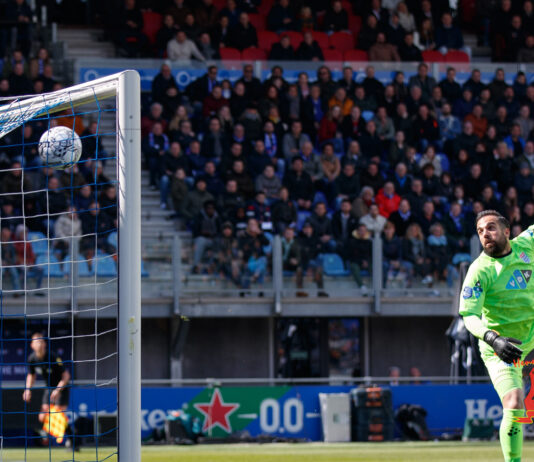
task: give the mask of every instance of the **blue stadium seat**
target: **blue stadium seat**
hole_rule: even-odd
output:
[[[117,231],[112,231],[114,232],[110,233],[107,239],[107,243],[114,247],[116,250],[118,247],[118,235]]]
[[[94,275],[93,270],[89,268],[89,265],[82,255],[78,255],[78,259],[75,264],[78,268],[78,277],[89,277]],[[65,275],[70,275],[71,267],[71,256],[67,255],[63,262],[63,269]]]
[[[48,254],[49,250],[49,245],[48,241],[46,237],[43,233],[39,232],[29,232],[27,237],[30,242],[32,249],[36,256],[46,254]]]
[[[36,263],[43,271],[43,277],[46,278],[49,276],[52,277],[63,277],[64,275],[62,268],[62,262],[59,262],[57,258],[52,254],[39,254],[36,259]]]
[[[351,273],[345,269],[343,261],[339,255],[332,253],[322,254],[322,261],[324,273],[329,276],[335,276],[333,277],[342,276],[346,276]]]
[[[149,276],[149,274],[145,267],[144,261],[142,259],[141,262],[141,277],[146,278],[150,277]]]
[[[103,254],[105,255],[98,255],[93,261],[93,267],[97,276],[100,277],[117,277],[117,270],[115,262],[112,256]]]

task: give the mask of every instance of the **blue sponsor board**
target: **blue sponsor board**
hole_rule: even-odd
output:
[[[143,388],[141,421],[143,437],[149,436],[153,429],[162,427],[167,414],[186,405],[193,412],[200,408],[213,413],[213,420],[224,423],[227,433],[239,430],[246,430],[253,436],[264,434],[287,437],[304,438],[314,441],[323,440],[318,393],[349,393],[353,386],[297,386],[292,387],[226,388],[212,389],[192,387],[162,388]],[[394,410],[405,403],[422,405],[428,412],[427,421],[430,431],[437,436],[448,429],[462,428],[466,417],[494,419],[497,425],[502,417],[502,409],[497,395],[490,384],[464,385],[427,385],[392,386]],[[78,415],[90,415],[98,408],[99,414],[116,412],[116,392],[112,389],[75,389],[72,393],[72,410]],[[208,434],[212,428],[206,426]],[[204,415],[198,414],[201,421]]]
[[[124,67],[80,67],[78,77],[80,83],[85,82],[123,71]],[[206,73],[206,68],[173,68],[172,72],[180,89],[184,89],[187,85]],[[299,68],[294,65],[284,68],[284,78],[290,83],[297,82],[299,73],[306,73],[311,81],[315,81],[317,77],[317,70],[307,68]],[[140,73],[142,91],[150,91],[153,79],[159,72],[159,68],[141,68],[135,69]],[[242,76],[241,63],[236,64],[227,69],[219,67],[219,80],[229,79],[233,83]],[[384,84],[391,83],[397,71],[390,71],[376,70],[375,77]],[[336,81],[342,78],[342,63],[325,63],[331,68],[332,78]],[[470,78],[470,72],[458,69],[456,79],[461,85]],[[490,83],[494,77],[494,72],[482,72],[481,76],[483,83]],[[263,68],[260,74],[261,81],[267,79],[271,74],[269,63]],[[358,70],[355,74],[355,82],[361,82],[365,77],[365,73]],[[507,84],[512,85],[516,74],[508,73],[505,79]],[[404,71],[406,84],[410,77],[416,73],[415,68],[411,71]],[[532,82],[534,78],[534,73],[527,73],[527,82]],[[445,69],[440,74],[440,80],[446,77]]]

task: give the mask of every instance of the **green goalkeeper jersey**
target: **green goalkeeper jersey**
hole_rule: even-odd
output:
[[[502,336],[516,338],[524,342],[530,339],[534,324],[534,281],[532,277],[532,268],[534,260],[534,224],[510,242],[512,252],[506,256],[495,258],[489,256],[483,252],[469,267],[462,289],[459,312],[461,316],[475,315],[481,318],[484,325],[489,329],[494,329]]]

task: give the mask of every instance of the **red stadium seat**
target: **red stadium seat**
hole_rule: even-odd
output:
[[[150,11],[143,11],[143,27],[142,31],[148,39],[151,44],[155,44],[156,40],[156,36],[158,31],[161,27],[163,23],[163,18],[161,14]]]
[[[263,15],[266,17],[270,11],[274,3],[274,0],[262,0],[260,5],[258,7],[258,13]]]
[[[224,47],[219,49],[219,52],[222,60],[241,60],[241,53],[238,49],[232,48],[224,48]]]
[[[268,53],[271,49],[273,44],[277,42],[279,38],[277,34],[273,32],[265,30],[257,31],[258,41],[258,47]]]
[[[329,36],[329,44],[331,48],[344,52],[350,50],[354,49],[354,44],[353,37],[351,33],[343,32],[338,32]]]
[[[303,37],[302,33],[294,31],[285,31],[280,34],[280,38],[284,35],[286,35],[290,37],[291,41],[291,45],[294,49],[298,48],[303,39]]]
[[[261,31],[266,29],[266,16],[260,14],[250,13],[249,16],[250,23],[256,28],[257,32]]]
[[[242,61],[243,60],[266,60],[267,56],[265,51],[261,49],[252,47],[251,47],[244,49],[241,54]]]
[[[349,29],[352,33],[354,37],[357,37],[360,31],[362,24],[362,20],[360,16],[350,15],[349,15],[348,19],[348,23]]]
[[[426,50],[422,52],[423,61],[426,62],[445,62],[445,56],[441,53],[439,51],[433,50]]]
[[[367,51],[354,49],[355,50],[351,50],[345,51],[344,55],[344,59],[345,61],[366,62],[368,61],[368,56]]]
[[[469,55],[463,51],[459,50],[449,50],[445,56],[445,61],[449,63],[468,63],[470,62]]]
[[[460,6],[461,12],[462,24],[471,24],[475,21],[476,17],[476,0],[461,0]]]
[[[343,55],[341,51],[337,50],[325,49],[327,50],[323,50],[324,60],[327,61],[343,61]]]
[[[330,48],[329,47],[329,41],[328,36],[325,32],[317,31],[312,31],[312,35],[314,40],[317,41],[318,44],[322,50]]]

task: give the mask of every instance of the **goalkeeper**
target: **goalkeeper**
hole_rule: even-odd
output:
[[[510,224],[498,211],[486,210],[476,216],[476,228],[483,250],[479,257],[472,263],[466,275],[461,294],[459,311],[468,330],[479,339],[479,348],[493,384],[501,400],[503,407],[503,416],[500,428],[500,443],[506,462],[521,462],[523,439],[522,424],[515,421],[524,415],[522,371],[520,363],[534,347],[534,283],[531,279],[534,259],[534,226],[530,227],[510,242]]]

